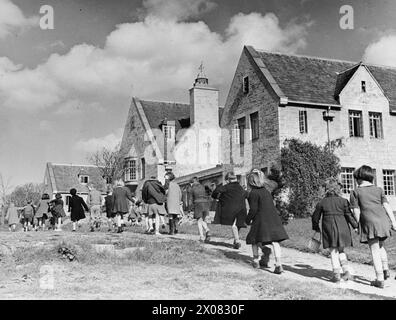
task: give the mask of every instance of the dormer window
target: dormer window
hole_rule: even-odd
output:
[[[246,76],[244,77],[243,78],[243,93],[245,94],[249,93],[249,78],[250,77]]]
[[[79,182],[82,184],[88,184],[89,182],[89,176],[87,175],[80,175],[79,178]]]
[[[362,92],[364,92],[365,94],[366,90],[366,82],[365,81],[361,81],[361,88]]]

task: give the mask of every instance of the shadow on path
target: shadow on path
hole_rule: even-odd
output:
[[[321,280],[330,281],[333,275],[333,272],[329,270],[322,269],[318,269],[314,268],[310,265],[304,264],[297,264],[293,266],[283,264],[283,269],[286,271],[292,272],[300,275],[305,277],[321,279]]]

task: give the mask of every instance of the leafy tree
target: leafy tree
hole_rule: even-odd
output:
[[[313,211],[316,204],[323,195],[323,185],[326,179],[330,177],[337,177],[340,172],[340,160],[334,153],[334,149],[337,145],[333,143],[330,147],[328,146],[321,147],[309,142],[304,142],[297,139],[289,139],[285,141],[284,146],[281,151],[281,157],[282,175],[284,182],[283,187],[283,191],[287,190],[288,196],[287,211],[297,217],[305,217],[310,215]]]
[[[124,163],[122,155],[119,144],[115,148],[111,149],[104,147],[100,150],[88,156],[88,160],[94,165],[98,167],[102,174],[102,176],[108,183],[112,183],[116,180],[122,178],[124,171]]]

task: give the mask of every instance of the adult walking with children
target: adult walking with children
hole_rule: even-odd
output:
[[[177,227],[178,220],[181,214],[182,194],[181,190],[178,184],[174,180],[175,176],[172,172],[168,172],[165,176],[166,181],[167,209],[168,214],[169,218],[169,234],[172,235],[178,232]]]
[[[246,244],[251,244],[253,253],[253,265],[256,269],[259,265],[266,267],[266,261],[260,264],[258,248],[264,251],[264,246],[270,244],[273,246],[276,267],[273,273],[280,274],[283,272],[281,261],[281,251],[280,242],[289,238],[283,226],[281,219],[277,210],[275,207],[271,193],[267,190],[266,186],[270,186],[272,181],[268,181],[263,172],[254,168],[248,176],[248,184],[251,189],[248,198],[250,209],[246,219],[246,223],[251,226],[250,230],[246,238]]]
[[[225,177],[227,184],[218,186],[212,193],[212,198],[218,199],[218,209],[217,207],[214,220],[214,224],[228,225],[231,226],[234,239],[234,249],[240,249],[241,245],[239,234],[239,230],[246,227],[245,221],[247,214],[246,205],[246,201],[248,194],[239,183],[236,176],[232,172],[228,172]]]
[[[358,186],[355,190],[351,192],[350,201],[356,219],[359,223],[360,243],[368,243],[371,254],[376,275],[376,279],[371,282],[371,285],[380,288],[384,288],[384,281],[390,277],[387,254],[385,249],[384,242],[387,238],[391,236],[391,229],[396,230],[396,221],[392,210],[386,197],[383,189],[374,185],[375,171],[369,166],[363,165],[354,172],[353,176],[357,180]]]
[[[312,216],[312,229],[322,234],[323,249],[330,249],[330,254],[333,271],[333,276],[332,281],[338,283],[342,279],[346,281],[352,278],[349,268],[347,257],[343,249],[353,245],[351,233],[349,225],[354,229],[358,228],[358,224],[352,214],[348,200],[341,197],[341,188],[336,178],[331,178],[326,181],[325,188],[325,197],[318,203]],[[320,229],[319,222],[322,218],[322,230]],[[341,278],[341,271],[344,272]]]

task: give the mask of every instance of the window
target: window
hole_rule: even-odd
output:
[[[244,144],[245,133],[246,123],[245,117],[238,119],[237,121],[239,133],[239,144]]]
[[[243,93],[245,94],[249,93],[249,80],[248,76],[244,76],[246,77],[243,77]]]
[[[300,133],[308,133],[307,120],[307,111],[305,110],[300,110],[299,113],[299,127]]]
[[[366,90],[366,82],[365,81],[361,81],[361,88],[362,92],[364,92],[365,94]]]
[[[363,129],[362,116],[362,112],[360,111],[354,111],[350,110],[349,113],[349,125],[350,137],[363,137]]]
[[[169,126],[165,125],[164,124],[163,129],[164,136],[166,140],[170,140],[173,139],[174,133],[173,135],[174,128],[173,126]]]
[[[125,181],[133,181],[137,180],[137,171],[136,160],[134,159],[127,159],[125,165]]]
[[[145,168],[146,170],[145,165],[145,158],[141,158],[141,179],[145,179]]]
[[[259,116],[258,112],[257,112],[250,114],[251,130],[252,140],[258,139],[259,137]]]
[[[105,178],[106,182],[106,184],[111,184],[112,182],[112,178],[110,176],[106,176]]]
[[[385,195],[390,196],[394,196],[395,194],[395,179],[394,181],[395,171],[393,170],[383,170],[383,183]]]
[[[370,135],[371,138],[375,138],[382,139],[383,137],[382,119],[382,115],[381,113],[369,112]]]
[[[354,168],[342,168],[340,177],[341,179],[342,189],[342,193],[346,194],[350,194],[351,190],[355,189],[354,188],[354,180],[353,176]]]
[[[83,184],[88,184],[89,182],[89,176],[85,175],[80,175],[79,178],[80,183]]]

